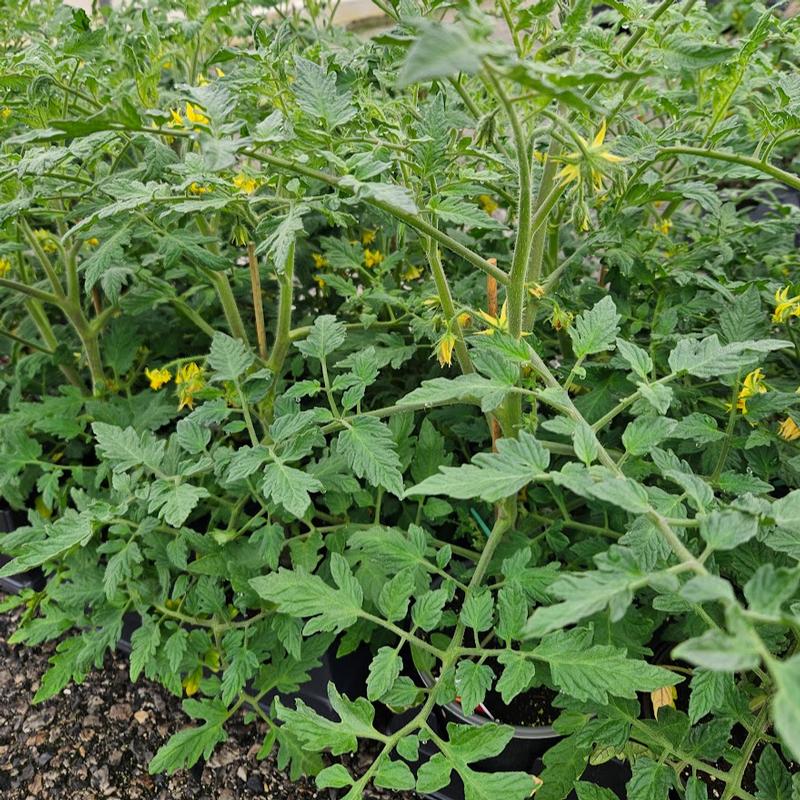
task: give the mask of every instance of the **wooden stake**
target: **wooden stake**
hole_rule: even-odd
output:
[[[255,250],[255,245],[251,240],[247,245],[247,251],[254,308],[255,321],[258,344],[259,354],[263,361],[267,359],[267,348],[266,335],[263,311],[262,294],[259,271],[258,262]]]

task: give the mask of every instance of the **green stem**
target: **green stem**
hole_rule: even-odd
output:
[[[278,274],[279,291],[278,312],[274,337],[274,343],[266,366],[274,373],[276,383],[282,372],[283,366],[290,344],[291,320],[293,300],[293,284],[295,247],[294,243],[290,246],[287,259],[282,272]]]

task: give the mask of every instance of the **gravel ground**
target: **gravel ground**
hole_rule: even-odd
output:
[[[156,684],[140,679],[135,685],[129,682],[126,658],[119,654],[107,659],[105,670],[93,672],[81,686],[70,685],[63,693],[38,707],[29,704],[54,648],[52,644],[32,649],[7,644],[16,624],[17,612],[0,615],[0,799],[11,800],[228,800],[259,797],[274,800],[329,800],[337,796],[334,790],[317,790],[312,781],[291,782],[276,766],[272,757],[258,762],[255,758],[265,731],[262,723],[246,725],[239,718],[227,726],[229,740],[216,750],[209,762],[171,776],[148,774],[147,765],[156,751],[175,732],[190,722],[180,708],[180,701]],[[374,789],[368,796],[374,800],[411,800],[411,795]],[[356,756],[357,763],[367,763],[368,756],[362,753]]]

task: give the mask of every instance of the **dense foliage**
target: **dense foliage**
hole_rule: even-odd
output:
[[[800,797],[793,759],[800,759],[800,359],[797,227],[800,222],[798,28],[782,9],[751,2],[538,0],[489,3],[386,2],[391,28],[369,39],[329,24],[331,5],[308,3],[303,14],[251,9],[246,2],[157,2],[89,17],[54,2],[9,2],[3,16],[0,82],[0,495],[27,523],[0,541],[12,559],[0,575],[41,566],[48,584],[4,603],[26,607],[15,642],[61,641],[35,699],[42,702],[102,663],[130,611],[138,615],[129,672],[163,682],[198,723],[173,736],[152,761],[153,771],[187,768],[225,739],[225,721],[239,712],[268,725],[261,756],[279,746],[279,762],[357,800],[368,785],[436,792],[458,773],[469,799],[507,797],[607,799],[613,795],[580,779],[586,766],[621,758],[631,766],[630,800],[705,799],[709,780],[724,799],[787,800]],[[503,751],[514,731],[507,724],[449,724],[446,739],[428,724],[433,708],[457,701],[468,714],[494,690],[507,704],[533,688],[549,691],[558,734],[540,773],[483,771],[474,764]],[[364,645],[372,655],[364,698],[328,691],[338,722],[273,696],[297,689],[330,646],[345,655]],[[363,775],[320,755],[352,752],[363,738],[375,741],[379,755]],[[376,709],[416,710],[392,733],[377,725]],[[409,767],[424,741],[439,749],[414,775]]]

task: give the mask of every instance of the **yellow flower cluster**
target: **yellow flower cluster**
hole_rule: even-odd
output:
[[[380,250],[370,250],[369,248],[365,248],[363,254],[365,266],[368,268],[379,265],[384,259],[384,257]]]
[[[258,187],[258,181],[254,178],[246,175],[241,172],[234,176],[232,182],[233,186],[245,194],[252,194]]]
[[[4,106],[0,111],[0,117],[4,121],[8,119],[12,114],[12,110],[8,106]]]
[[[100,244],[100,240],[96,237],[91,237],[87,239],[86,238],[85,242],[87,246],[92,247],[96,247]]]
[[[192,125],[207,125],[210,119],[196,106],[187,101],[185,105],[185,110],[186,120]],[[169,124],[170,127],[188,127],[181,113],[180,109],[171,109],[171,120]]]
[[[313,261],[316,268],[319,269],[326,267],[329,263],[327,259],[324,255],[317,253],[313,253],[312,256]]]
[[[411,264],[401,273],[402,280],[411,281],[416,280],[420,278],[423,274],[423,270],[417,265]]]
[[[598,160],[612,164],[621,163],[625,159],[612,153],[603,145],[607,129],[605,120],[603,120],[600,129],[589,146],[581,137],[581,142],[584,146],[581,152],[573,152],[564,157],[565,165],[561,170],[558,175],[562,182],[569,183],[580,179],[580,166],[584,158],[588,157],[592,182],[596,191],[601,191],[603,174],[599,167]]]
[[[188,191],[192,194],[197,195],[201,195],[210,192],[211,188],[207,186],[200,184],[196,182],[192,182],[188,187]]]
[[[36,238],[40,243],[45,253],[55,253],[58,248],[52,234],[45,229],[39,229],[33,230]]]
[[[781,323],[786,321],[792,316],[800,316],[800,295],[789,296],[791,287],[787,286],[775,292],[774,296],[776,306],[772,318],[772,323]]]
[[[5,277],[11,271],[12,267],[11,261],[7,258],[3,257],[0,257],[0,277]]]
[[[787,417],[780,425],[778,431],[778,435],[786,441],[794,441],[800,438],[800,428],[791,417]]]
[[[178,371],[175,377],[175,382],[179,389],[179,411],[186,407],[193,409],[195,395],[201,391],[205,386],[205,380],[202,368],[201,368],[193,361],[182,366]]]
[[[171,380],[172,376],[168,369],[145,369],[145,377],[149,380],[150,388],[155,391],[159,390],[167,383]]]
[[[757,368],[751,372],[745,377],[738,395],[737,402],[737,407],[743,414],[747,414],[747,400],[752,397],[758,394],[763,394],[767,392],[767,388],[764,382],[765,377],[762,368]]]

